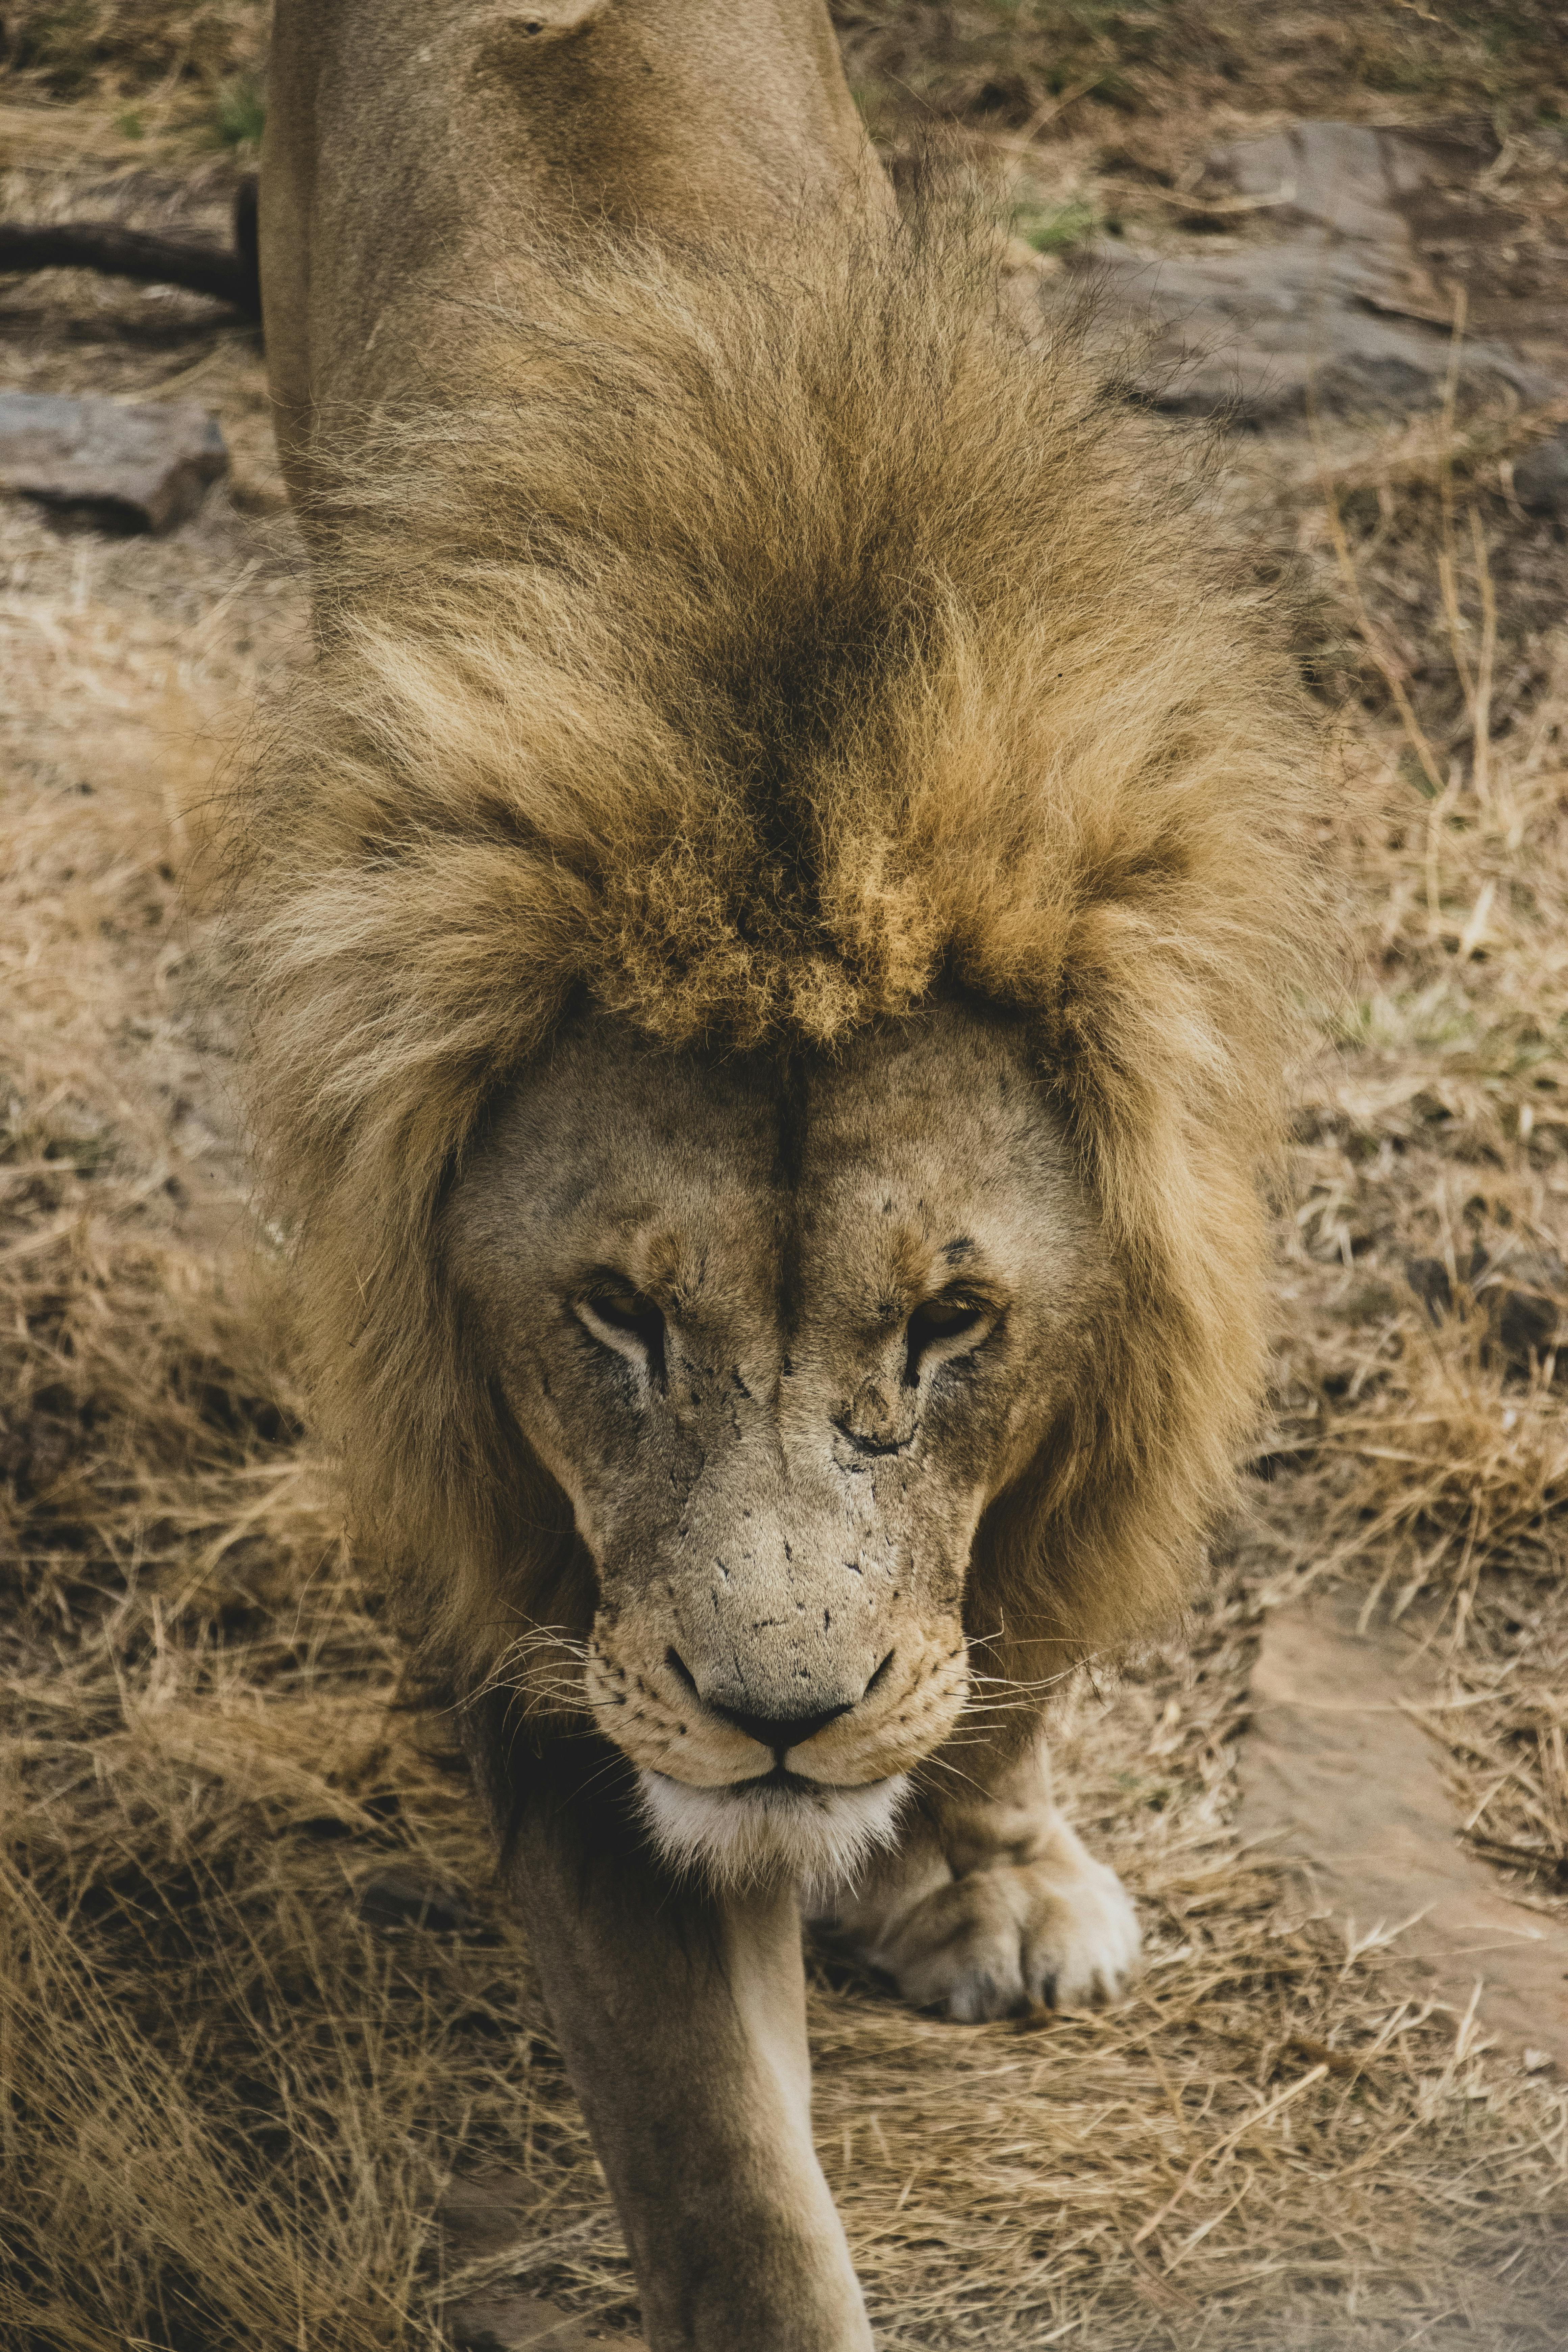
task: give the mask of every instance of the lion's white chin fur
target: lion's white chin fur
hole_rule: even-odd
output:
[[[901,1773],[862,1787],[815,1787],[796,1781],[786,1787],[696,1788],[645,1769],[639,1775],[645,1819],[660,1856],[676,1870],[706,1875],[717,1886],[733,1886],[782,1876],[797,1882],[806,1893],[852,1883],[874,1853],[895,1843],[900,1815],[910,1783]]]

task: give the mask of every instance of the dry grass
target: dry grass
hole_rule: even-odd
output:
[[[1467,1706],[1448,1728],[1464,1828],[1538,1902],[1563,1895],[1568,1769],[1563,1742],[1564,1613],[1560,1600],[1568,1456],[1559,1366],[1568,1276],[1564,1257],[1568,916],[1568,640],[1547,638],[1528,679],[1540,682],[1500,744],[1479,753],[1474,706],[1486,689],[1485,540],[1474,565],[1481,628],[1465,703],[1469,751],[1433,793],[1434,745],[1407,743],[1398,779],[1385,775],[1385,804],[1413,781],[1432,794],[1409,843],[1397,823],[1366,846],[1389,874],[1355,1063],[1321,1106],[1355,1150],[1426,1141],[1425,1183],[1405,1183],[1370,1250],[1342,1163],[1318,1196],[1343,1251],[1362,1262],[1379,1328],[1373,1345],[1341,1333],[1323,1450],[1351,1473],[1339,1490],[1344,1549],[1373,1561],[1396,1611],[1436,1597],[1450,1658],[1448,1694]],[[1446,618],[1459,666],[1466,633],[1450,541]],[[1377,1284],[1379,1244],[1405,1250],[1404,1297]]]
[[[110,556],[28,525],[0,548],[5,856],[0,887],[0,2340],[56,2352],[419,2347],[440,2340],[435,2199],[455,2164],[515,2173],[525,2242],[488,2271],[627,2325],[633,2291],[613,2216],[515,1927],[503,1917],[441,1727],[397,1706],[400,1667],[300,1430],[268,1267],[247,1249],[224,1097],[224,1031],[204,982],[200,807],[233,698],[286,659],[298,592],[233,531]],[[826,1954],[813,1990],[819,2144],[889,2349],[1056,2344],[1200,2352],[1557,2352],[1568,2311],[1568,2096],[1450,2013],[1412,2003],[1394,1951],[1338,1948],[1237,1855],[1231,1817],[1257,1608],[1313,1577],[1345,1576],[1425,1630],[1443,1695],[1477,1702],[1438,1716],[1462,1822],[1523,1900],[1568,1900],[1568,1587],[1561,1570],[1568,1446],[1553,1345],[1568,1242],[1567,655],[1536,593],[1559,541],[1510,509],[1502,467],[1542,421],[1495,417],[1325,451],[1255,509],[1314,575],[1343,712],[1341,796],[1328,810],[1355,935],[1349,1004],[1300,1086],[1298,1190],[1279,1227],[1283,1343],[1277,1421],[1256,1502],[1185,1641],[1066,1701],[1058,1752],[1077,1815],[1141,1897],[1153,1964],[1130,2004],[1110,2015],[966,2029],[914,2017]],[[398,1887],[459,1888],[422,1927]]]
[[[1299,1202],[1280,1264],[1286,1328],[1268,1509],[1286,1580],[1352,1573],[1366,1584],[1366,1612],[1414,1613],[1461,1708],[1443,1716],[1461,1823],[1526,1901],[1560,1904],[1568,1801],[1562,1677],[1568,1618],[1563,1580],[1568,1451],[1559,1349],[1568,1320],[1568,633],[1531,628],[1522,551],[1552,557],[1551,527],[1510,523],[1497,481],[1533,420],[1495,419],[1465,436],[1441,416],[1410,429],[1349,467],[1326,465],[1315,547],[1336,566],[1358,649],[1364,705],[1348,721],[1341,845],[1354,898],[1359,952],[1353,992],[1331,1045],[1300,1086]],[[1345,489],[1380,492],[1357,523]]]
[[[1314,1074],[1300,1108],[1306,1185],[1291,1265],[1295,1296],[1326,1316],[1298,1321],[1283,1404],[1290,1444],[1313,1451],[1339,1487],[1344,1556],[1376,1553],[1383,1583],[1454,1581],[1462,1622],[1483,1562],[1497,1563],[1525,1541],[1550,1549],[1550,1517],[1568,1494],[1568,1436],[1556,1382],[1559,1300],[1564,1296],[1562,1158],[1568,1125],[1568,640],[1551,648],[1546,684],[1504,740],[1444,765],[1429,736],[1347,746],[1351,845],[1363,882],[1378,887],[1366,914],[1361,982],[1332,1056]],[[1472,714],[1488,689],[1485,642],[1468,698]],[[1330,1286],[1306,1273],[1331,1259],[1338,1266]]]
[[[1305,6],[1297,0],[830,0],[853,83],[874,115],[889,124],[915,116],[1037,131],[1081,102],[1109,118],[1166,114],[1191,105],[1419,117],[1487,114],[1498,123],[1562,121],[1568,105],[1563,11],[1552,0],[1321,0]],[[214,112],[219,93],[263,84],[268,11],[263,0],[12,0],[0,37],[0,75],[28,96],[114,103],[143,120],[169,108],[230,136]]]
[[[180,975],[201,957],[199,803],[214,760],[165,666],[72,596],[26,599],[29,639],[11,649],[29,688],[7,780],[0,1231],[4,1423],[0,1926],[0,2336],[36,2345],[384,2344],[429,2331],[408,2318],[442,2144],[433,2116],[483,2104],[488,2032],[512,2032],[521,1971],[494,1940],[476,1965],[423,1936],[406,1962],[358,1916],[353,1886],[380,1853],[421,1843],[433,1801],[451,1861],[474,1868],[467,1811],[442,1782],[404,1813],[405,1770],[384,1738],[398,1668],[343,1563],[335,1517],[302,1453],[266,1268],[248,1261],[234,1202],[196,1199],[205,1129],[169,1081],[192,1010]],[[34,782],[41,716],[66,667],[81,728],[68,767]],[[479,2053],[468,2080],[445,2061],[452,2045]],[[87,797],[71,773],[83,761],[98,781]],[[221,1086],[200,1108],[221,1118]]]
[[[172,103],[195,96],[207,98],[242,77],[257,77],[263,66],[269,13],[264,0],[19,0],[7,9],[0,62],[28,91],[58,100],[117,97],[128,101]]]
[[[1547,0],[1341,0],[1303,6],[1296,0],[830,0],[853,83],[880,126],[931,116],[1037,131],[1076,106],[1131,117],[1217,106],[1255,115],[1271,110],[1375,119],[1487,113],[1499,123],[1561,120],[1568,99],[1562,9]]]

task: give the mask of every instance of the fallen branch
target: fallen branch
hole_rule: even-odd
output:
[[[259,320],[261,310],[257,241],[257,184],[252,178],[242,183],[236,198],[234,247],[229,252],[205,244],[153,236],[109,223],[68,223],[40,226],[0,223],[0,273],[22,273],[51,268],[85,268],[149,283],[173,285],[229,304],[247,317]]]

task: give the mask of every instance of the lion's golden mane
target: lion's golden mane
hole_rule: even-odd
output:
[[[530,1622],[587,1629],[593,1588],[562,1500],[500,1417],[442,1272],[439,1204],[487,1107],[576,1002],[593,1002],[668,1046],[832,1049],[847,1034],[954,987],[1023,1016],[1100,1206],[1134,1307],[1027,1480],[992,1507],[974,1547],[971,1618],[1002,1646],[999,1671],[1033,1676],[1132,1630],[1175,1597],[1256,1407],[1263,1353],[1260,1170],[1274,1150],[1302,950],[1317,927],[1306,837],[1311,735],[1268,600],[1212,552],[1213,526],[1157,429],[1130,415],[1074,333],[1026,338],[973,234],[909,221],[859,231],[809,224],[766,253],[675,253],[606,234],[596,270],[537,253],[487,310],[454,312],[466,393],[369,428],[312,522],[319,647],[243,798],[235,924],[250,1010],[256,1124],[275,1196],[292,1223],[306,1345],[324,1424],[343,1447],[358,1517],[390,1557],[406,1622],[462,1681]]]

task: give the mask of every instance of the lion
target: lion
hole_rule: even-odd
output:
[[[316,646],[243,795],[234,917],[260,1164],[289,1236],[316,1410],[425,1676],[454,1707],[628,2242],[655,2352],[836,2352],[871,2342],[861,2294],[811,2140],[801,1915],[833,1924],[912,2002],[971,2021],[1116,1996],[1137,1961],[1133,1906],[1056,1807],[1040,1727],[1052,1684],[1177,1610],[1255,1416],[1265,1354],[1263,1178],[1280,1140],[1280,1080],[1312,939],[1311,733],[1276,616],[1219,557],[1193,481],[1068,330],[1021,324],[986,238],[939,195],[896,205],[847,97],[822,0],[279,0],[259,211],[265,326],[282,452],[311,557]]]

